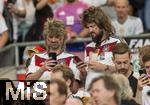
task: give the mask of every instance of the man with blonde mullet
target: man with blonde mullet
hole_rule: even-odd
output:
[[[26,79],[29,80],[47,80],[51,79],[51,74],[54,67],[58,64],[64,64],[68,65],[71,69],[74,75],[75,75],[75,79],[79,80],[83,80],[81,79],[85,77],[83,76],[87,74],[86,73],[83,66],[82,67],[79,65],[83,63],[81,62],[78,63],[80,64],[74,63],[74,55],[70,54],[66,52],[65,51],[65,45],[67,37],[66,34],[65,26],[63,22],[55,19],[48,18],[46,22],[45,21],[44,29],[44,33],[43,31],[44,36],[46,51],[42,53],[36,54],[32,57],[31,62],[28,68]],[[56,59],[54,59],[51,57],[49,57],[50,52],[51,53],[55,53]]]

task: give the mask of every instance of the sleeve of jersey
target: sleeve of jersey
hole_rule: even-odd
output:
[[[39,67],[35,65],[35,55],[34,55],[31,60],[31,62],[28,68],[28,70],[26,74],[27,75],[31,73],[32,73],[36,72],[39,68]]]
[[[76,66],[76,65],[73,61],[73,60],[72,58],[69,66],[73,72],[75,79],[80,80],[80,72]]]
[[[114,36],[117,38],[117,43],[126,43],[127,45],[127,43],[124,38],[119,37],[117,36],[118,37]]]

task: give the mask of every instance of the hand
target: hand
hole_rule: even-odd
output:
[[[15,5],[11,3],[8,4],[9,12],[12,14],[17,14],[18,13],[18,9],[17,9],[16,5]]]
[[[57,64],[56,60],[48,59],[49,60],[45,60],[45,62],[43,62],[41,69],[45,71],[48,71],[46,70],[51,71],[56,64]]]
[[[107,66],[99,62],[95,61],[91,61],[88,63],[88,67],[93,70],[96,71],[104,71],[104,70],[106,67]]]
[[[77,67],[79,70],[82,76],[86,76],[87,74],[86,68],[87,66],[84,62],[80,61],[81,62],[76,63]]]
[[[77,37],[77,33],[72,31],[68,34],[70,35],[70,39],[75,39]]]
[[[150,85],[150,82],[147,75],[146,74],[142,74],[139,78],[138,81],[138,85],[139,89],[142,89],[144,86],[149,85]]]

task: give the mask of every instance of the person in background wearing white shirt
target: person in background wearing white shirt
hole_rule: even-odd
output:
[[[8,29],[6,25],[5,21],[2,15],[0,13],[0,48],[3,48],[7,42],[9,37],[8,33]]]
[[[142,58],[143,65],[145,69],[145,73],[144,71],[142,75],[141,73],[141,76],[139,78],[139,83],[142,96],[142,105],[150,105],[150,53],[146,53]]]
[[[142,33],[143,33],[143,25],[141,19],[137,17],[129,16],[128,12],[129,8],[129,4],[128,0],[116,0],[115,4],[115,8],[117,13],[117,18],[119,19],[112,19],[112,25],[115,27],[116,31],[116,35],[122,37],[127,36],[138,35]]]

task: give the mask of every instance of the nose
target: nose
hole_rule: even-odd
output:
[[[92,96],[95,100],[97,96],[97,94],[98,93],[94,92],[93,91]]]
[[[121,63],[121,68],[124,68],[125,66],[125,64],[123,63]]]
[[[51,40],[53,41],[51,42],[53,42],[57,41],[56,40],[55,36],[54,38],[53,36]]]
[[[92,32],[93,30],[93,28],[91,27],[89,27],[89,32]]]

